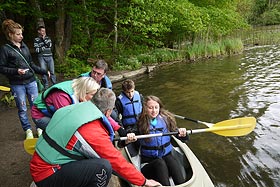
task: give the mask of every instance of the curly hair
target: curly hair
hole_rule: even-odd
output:
[[[9,39],[10,41],[10,37],[9,34],[15,34],[17,28],[18,29],[19,29],[23,31],[25,29],[18,23],[17,23],[10,19],[7,19],[3,21],[2,26],[3,33],[4,33],[8,41]]]

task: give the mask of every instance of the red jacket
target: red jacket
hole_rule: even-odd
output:
[[[113,170],[122,177],[127,180],[131,183],[140,186],[144,185],[146,180],[142,173],[135,168],[131,163],[127,162],[125,158],[122,155],[120,151],[116,149],[110,140],[107,130],[99,120],[94,121],[86,124],[80,127],[78,131],[88,143],[96,152],[100,157],[108,160],[112,166]],[[30,170],[32,177],[35,182],[38,182],[46,178],[54,173],[55,171],[60,169],[60,165],[51,165],[42,160],[39,155],[35,152],[32,159],[30,163]],[[74,136],[73,136],[66,147],[68,149],[72,149],[78,139]]]

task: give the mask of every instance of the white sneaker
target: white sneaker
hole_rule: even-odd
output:
[[[39,138],[42,134],[43,130],[39,128],[37,128],[37,134]]]
[[[33,133],[31,129],[29,129],[25,131],[26,133],[26,139],[33,139],[34,138]]]

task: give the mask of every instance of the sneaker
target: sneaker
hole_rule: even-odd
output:
[[[26,133],[26,139],[33,139],[34,138],[33,133],[31,129],[29,129],[25,131]]]
[[[43,130],[39,128],[37,128],[37,134],[39,138],[42,134],[42,132]]]

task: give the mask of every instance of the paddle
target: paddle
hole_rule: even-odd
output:
[[[174,114],[175,117],[181,119],[191,121],[195,123],[196,123],[200,124],[198,123],[203,124],[209,127],[211,127],[215,124],[211,123],[205,122],[193,119],[178,115]]]
[[[26,152],[32,155],[33,155],[33,154],[35,151],[36,141],[37,143],[38,138],[34,138],[32,139],[28,139],[24,140],[24,148]]]
[[[253,131],[256,125],[256,119],[253,117],[244,117],[242,118],[237,118],[223,121],[215,124],[211,127],[203,129],[187,130],[187,132],[190,136],[190,134],[195,134],[205,132],[212,132],[219,135],[224,136],[243,136],[248,134]],[[144,135],[136,135],[137,139],[141,139],[146,138],[161,136],[166,136],[171,135],[178,134],[178,132],[171,132],[167,133],[150,134]],[[126,137],[121,137],[114,139],[115,140],[125,140],[128,138]]]
[[[10,91],[10,88],[5,86],[0,86],[0,90],[2,91],[6,91],[6,92]]]
[[[252,117],[245,117],[241,118],[238,118],[227,120],[214,124],[212,127],[204,129],[189,130],[188,132],[189,134],[193,134],[205,132],[212,132],[219,135],[224,136],[243,136],[248,134],[253,131],[256,125],[256,118]]]
[[[256,119],[253,117],[245,117],[243,118],[237,118],[224,121],[214,124],[213,123],[213,127],[211,127],[203,129],[187,130],[187,132],[190,136],[190,134],[195,134],[205,132],[212,132],[219,135],[224,136],[243,136],[248,134],[253,131],[256,125]],[[33,138],[35,139],[26,139],[24,142],[24,147],[27,153],[32,154],[33,154],[35,150],[35,146],[37,139],[38,138]],[[136,135],[137,139],[149,138],[152,137],[165,136],[178,134],[178,132],[170,132],[168,133],[160,133],[154,134],[140,135]],[[125,140],[128,138],[126,137],[120,137],[113,139],[116,141],[121,140]]]

